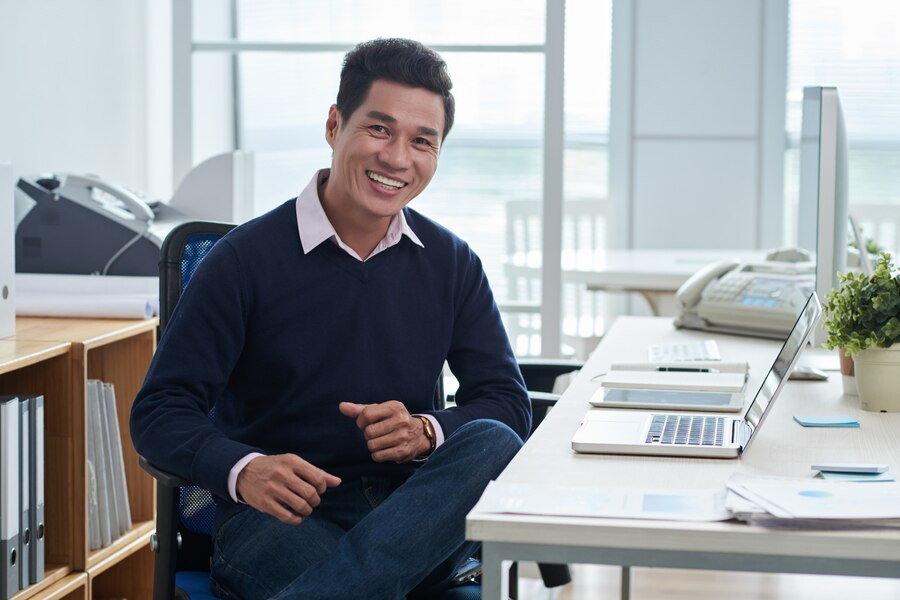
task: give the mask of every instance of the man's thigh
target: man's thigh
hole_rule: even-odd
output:
[[[220,529],[215,541],[211,573],[219,597],[247,600],[270,598],[314,564],[333,551],[344,531],[340,526],[314,513],[299,525],[287,525],[270,516],[248,508],[225,522]]]

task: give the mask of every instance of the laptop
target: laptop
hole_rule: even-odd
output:
[[[766,417],[794,368],[799,357],[821,317],[822,309],[817,295],[812,292],[774,362],[750,405],[742,416],[692,413],[665,413],[641,411],[604,410],[590,409],[570,442],[574,451],[584,453],[623,454],[734,458],[745,452],[761,427]]]

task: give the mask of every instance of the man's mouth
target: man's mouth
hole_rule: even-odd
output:
[[[401,181],[391,179],[382,175],[375,173],[371,171],[366,171],[367,177],[372,180],[385,186],[395,189],[400,189],[406,185],[406,183]]]

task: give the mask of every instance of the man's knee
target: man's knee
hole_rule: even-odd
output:
[[[500,421],[488,419],[478,419],[465,424],[455,431],[451,438],[459,436],[458,441],[476,450],[480,459],[497,464],[502,468],[509,462],[522,447],[523,441],[512,429]]]

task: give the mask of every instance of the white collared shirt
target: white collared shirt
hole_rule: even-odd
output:
[[[424,249],[424,245],[408,224],[402,210],[391,218],[386,235],[378,244],[366,259],[361,258],[352,248],[343,242],[328,219],[318,194],[318,188],[330,174],[330,169],[320,169],[298,196],[296,204],[296,212],[301,245],[305,255],[326,240],[331,240],[351,256],[362,262],[399,243],[404,234],[413,242]]]

